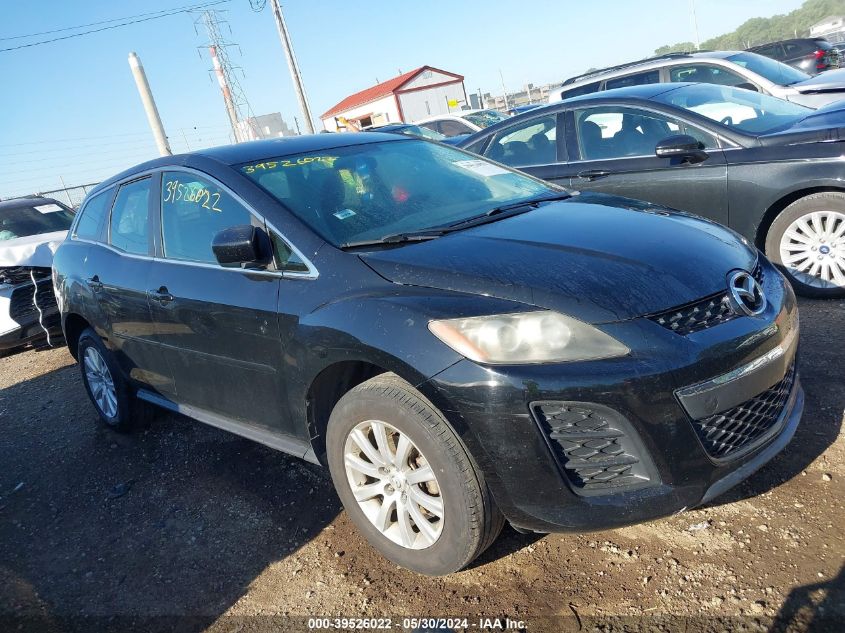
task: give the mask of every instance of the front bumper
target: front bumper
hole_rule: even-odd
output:
[[[750,475],[777,454],[791,440],[803,409],[803,393],[794,363],[797,345],[797,305],[790,287],[768,262],[764,262],[768,309],[758,317],[741,317],[683,337],[646,318],[602,327],[632,350],[626,358],[569,364],[487,368],[464,359],[428,381],[425,389],[462,437],[482,471],[501,510],[516,527],[541,532],[598,530],[626,525],[672,514],[711,500]],[[738,450],[732,450],[736,421],[728,419],[713,439],[692,417],[709,416],[706,421],[732,410],[745,417],[744,402],[759,400],[767,389],[780,397],[764,428]],[[604,438],[588,439],[596,430],[589,426],[576,443],[565,435],[575,427],[570,422],[547,424],[536,412],[551,403],[563,409],[598,411]],[[619,474],[610,470],[580,470],[563,461],[577,457],[606,451],[622,475],[604,489],[601,482]],[[611,458],[636,456],[634,469]],[[752,415],[749,428],[755,429],[757,418]],[[727,442],[727,453],[718,449]]]
[[[48,278],[37,279],[37,293],[31,282],[12,286],[3,286],[0,290],[0,352],[46,339],[48,331],[51,338],[61,339],[61,330],[59,312],[53,292],[52,280]]]

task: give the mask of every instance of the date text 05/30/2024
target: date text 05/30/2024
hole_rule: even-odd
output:
[[[332,630],[390,630],[394,629],[415,630],[458,631],[472,630],[487,631],[524,631],[526,626],[524,621],[498,617],[480,617],[476,618],[458,617],[453,618],[419,617],[387,618],[355,618],[333,617],[316,617],[308,619],[308,628],[315,631]]]

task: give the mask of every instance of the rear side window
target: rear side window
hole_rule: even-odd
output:
[[[561,93],[561,99],[569,99],[567,98],[598,92],[600,87],[600,82],[594,82],[596,83],[586,84],[581,86],[566,90]]]
[[[108,205],[111,191],[98,194],[88,200],[81,210],[74,234],[76,238],[95,240],[99,237],[104,217],[108,214]]]
[[[439,121],[439,131],[447,137],[470,133],[473,131],[470,127],[465,124],[458,121],[448,120]]]
[[[611,89],[632,86],[651,84],[660,82],[660,70],[654,70],[647,72],[634,74],[607,80],[605,85],[605,89],[610,90]]]
[[[149,254],[149,201],[151,182],[151,178],[145,178],[121,186],[113,203],[110,225],[110,242],[112,246],[128,253],[137,254]]]
[[[206,263],[217,263],[212,250],[212,242],[216,234],[225,229],[252,223],[252,214],[222,188],[209,179],[187,172],[173,172],[163,173],[161,199],[163,252],[166,258]]]

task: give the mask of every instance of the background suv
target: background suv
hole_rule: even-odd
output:
[[[800,38],[769,43],[747,49],[747,50],[787,64],[812,75],[834,68],[838,68],[840,64],[839,51],[829,42],[823,38]]]
[[[753,90],[814,108],[822,106],[845,98],[845,70],[830,71],[814,77],[785,64],[755,53],[740,51],[717,51],[713,52],[675,53],[619,65],[567,79],[561,87],[550,92],[549,103],[599,91],[646,84],[682,82],[709,83]]]

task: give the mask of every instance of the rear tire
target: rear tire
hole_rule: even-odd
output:
[[[137,399],[133,390],[121,373],[112,353],[107,349],[98,335],[90,328],[86,328],[80,335],[77,354],[83,383],[90,399],[100,418],[107,427],[124,433],[142,422],[148,422],[151,416],[151,406]]]
[[[496,507],[479,469],[445,418],[424,396],[395,374],[381,374],[355,387],[340,399],[331,414],[327,432],[327,460],[336,489],[350,518],[371,544],[394,563],[425,575],[441,575],[458,571],[470,563],[494,541],[504,525],[504,518]]]
[[[775,219],[768,232],[765,244],[765,253],[786,275],[798,294],[809,297],[822,298],[837,298],[845,296],[845,192],[819,192],[800,199],[787,206]]]

